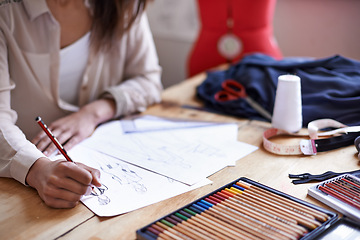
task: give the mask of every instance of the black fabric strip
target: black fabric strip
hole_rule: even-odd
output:
[[[343,134],[339,136],[324,139],[320,139],[316,140],[315,141],[317,152],[322,152],[331,150],[347,146],[354,144],[354,140],[360,135],[360,132],[350,132],[352,133]]]

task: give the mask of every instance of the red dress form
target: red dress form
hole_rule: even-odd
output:
[[[194,44],[188,60],[188,71],[187,75],[190,76],[227,62],[232,63],[237,61],[247,54],[258,52],[272,56],[277,59],[281,59],[282,55],[273,36],[272,21],[276,3],[276,0],[197,0],[201,27],[198,37]]]

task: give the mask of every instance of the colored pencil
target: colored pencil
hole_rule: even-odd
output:
[[[345,176],[345,177],[341,179],[341,180],[349,183],[355,186],[356,188],[360,189],[360,181],[357,180],[348,176]]]
[[[321,225],[321,224],[312,218],[309,218],[303,215],[298,213],[299,212],[292,211],[275,202],[271,202],[266,199],[266,198],[253,195],[245,194],[235,194],[231,192],[226,189],[225,189],[221,191],[221,193],[228,194],[228,196],[233,196],[234,198],[241,199],[246,199],[250,201],[254,201],[258,204],[268,208],[272,210],[274,212],[281,214],[286,215],[294,219],[299,223],[304,226],[310,229],[314,229],[319,226]]]
[[[338,185],[334,182],[330,182],[323,185],[327,187],[328,187],[333,190],[338,192],[349,198],[351,198],[354,202],[359,203],[360,203],[360,197],[355,194],[349,189],[343,188],[340,184],[340,186]]]
[[[263,231],[268,233],[268,234],[277,236],[279,239],[283,236],[287,238],[284,239],[297,239],[297,234],[293,232],[288,232],[283,229],[282,229],[278,227],[280,226],[271,224],[263,219],[256,218],[249,214],[245,214],[239,211],[237,211],[233,209],[222,204],[216,204],[218,205],[213,205],[211,209],[214,210],[221,212],[229,218],[229,217],[233,219],[241,221],[246,221],[250,226],[255,227],[263,229]]]
[[[171,240],[174,239],[168,236],[164,233],[163,232],[156,229],[150,226],[150,227],[147,228],[148,231],[157,236],[163,239],[167,240]]]
[[[219,200],[220,201],[216,202],[216,197],[213,197],[214,201],[210,198],[207,198],[204,200],[211,201],[215,204],[222,204],[241,213],[246,214],[258,220],[264,221],[266,223],[273,226],[278,228],[283,231],[296,236],[296,237],[300,237],[308,231],[305,229],[298,229],[296,224],[287,224],[272,217],[267,214],[264,214],[264,212],[257,211],[253,208],[250,208],[245,205],[236,203],[235,201],[231,201],[231,199],[227,199],[223,201]]]
[[[220,192],[219,192],[214,195],[217,197],[225,199],[230,199],[231,201],[240,202],[245,202],[255,208],[257,208],[265,212],[270,212],[274,214],[278,217],[282,219],[285,219],[285,221],[294,221],[297,225],[298,223],[297,221],[292,219],[288,216],[285,215],[281,212],[273,212],[272,209],[265,205],[262,205],[250,198],[251,199],[249,199],[245,197],[242,198],[234,196],[235,195],[225,195],[224,193]]]
[[[282,198],[276,199],[276,196],[271,195],[267,195],[267,194],[261,191],[258,191],[258,189],[253,189],[249,190],[245,189],[242,190],[238,188],[232,187],[229,189],[224,189],[233,193],[240,193],[244,195],[252,193],[251,194],[251,196],[255,196],[261,199],[265,199],[269,202],[273,204],[275,206],[281,206],[293,212],[295,212],[308,218],[316,219],[316,217],[310,213],[305,212],[305,208],[300,207],[296,208],[292,206],[286,201],[283,200],[289,200],[285,198]]]
[[[175,226],[173,228],[178,230],[184,233],[184,234],[188,234],[188,232],[191,236],[195,236],[195,239],[212,239],[214,236],[210,234],[209,234],[204,230],[197,227],[196,226],[192,227],[192,225],[186,224],[187,222],[179,215],[171,215],[170,218],[177,222]]]
[[[330,182],[333,184],[348,191],[355,196],[360,197],[360,189],[356,188],[356,187],[349,184],[345,182],[339,181],[333,181],[335,182]]]
[[[294,201],[278,195],[257,186],[246,183],[244,181],[240,181],[235,184],[237,184],[241,186],[247,187],[248,190],[251,190],[257,193],[267,197],[282,204],[286,206],[294,211],[298,211],[300,213],[307,216],[311,216],[322,222],[324,222],[328,220],[329,216],[326,214],[315,209],[309,207],[303,204],[298,203]]]
[[[192,240],[196,238],[191,238],[188,234],[192,232],[184,232],[180,229],[174,226],[169,226],[161,222],[156,222],[156,224],[153,224],[152,227],[159,230],[162,229],[163,229],[164,232],[167,231],[173,234],[181,239],[188,240]]]
[[[234,231],[234,229],[229,227],[229,224],[225,222],[220,221],[219,222],[217,218],[213,218],[212,216],[208,215],[208,213],[203,210],[202,210],[201,214],[199,214],[192,218],[201,224],[205,224],[213,226],[212,228],[215,230],[217,230],[220,235],[226,238],[237,239],[237,237],[239,233],[238,231]],[[200,209],[199,205],[195,207],[198,209]]]
[[[318,189],[325,193],[330,195],[344,202],[345,202],[354,207],[360,209],[360,204],[358,204],[354,201],[352,199],[348,198],[342,194],[338,192],[334,191],[331,189],[327,187],[321,186],[322,185],[318,186]]]
[[[247,239],[245,240],[259,239],[251,233],[245,232],[231,225],[227,224],[226,227],[230,230],[236,235],[238,236],[238,239]],[[219,220],[220,219],[215,218],[199,209],[198,207],[193,206],[189,208],[195,213],[198,213],[212,220],[217,224],[224,225],[224,222]]]
[[[251,220],[243,216],[241,220],[238,219],[240,218],[236,218],[232,213],[225,212],[218,209],[212,208],[209,207],[211,206],[203,202],[197,202],[196,205],[204,209],[204,214],[206,213],[223,220],[229,224],[244,229],[242,230],[248,231],[248,229],[250,229],[254,230],[254,227],[259,227],[264,229],[260,229],[261,234],[262,233],[267,231],[266,227],[262,224],[255,224],[246,220]],[[213,212],[217,212],[214,215]]]
[[[261,240],[265,239],[276,240],[294,240],[299,239],[308,234],[313,230],[319,227],[331,217],[329,215],[316,209],[256,185],[240,180],[226,186],[173,213],[166,216],[147,227],[144,231],[150,238],[165,240],[181,240],[179,239],[188,240],[199,239],[210,240],[214,239],[225,240],[229,239],[240,240]],[[351,199],[356,203],[360,198],[360,188],[355,187],[359,182],[355,182],[350,179],[340,179],[341,181],[331,182],[321,187],[326,189],[329,194],[335,192],[343,198]]]
[[[185,227],[188,227],[192,229],[197,232],[197,233],[202,235],[201,237],[204,239],[208,238],[213,239],[215,236],[210,233],[207,231],[195,225],[191,224],[187,221],[189,218],[177,212],[171,217],[179,217],[177,218],[184,220],[180,223]]]
[[[254,224],[250,224],[244,219],[237,219],[228,214],[218,211],[214,209],[210,209],[210,210],[206,212],[212,216],[217,218],[225,222],[241,229],[244,231],[249,232],[254,235],[261,238],[274,239],[272,240],[283,239],[279,237],[281,236],[273,236],[276,234],[269,234],[269,232],[264,228],[261,225],[257,226],[252,225]]]

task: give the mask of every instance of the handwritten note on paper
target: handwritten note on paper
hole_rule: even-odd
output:
[[[83,145],[127,162],[189,185],[199,182],[205,178],[227,166],[232,165],[239,159],[256,150],[257,147],[244,143],[236,141],[237,135],[237,124],[220,124],[218,125],[177,129],[161,131],[155,131],[127,134],[113,134],[122,132],[120,121],[114,121],[103,125],[95,131],[94,136],[84,141]]]
[[[172,197],[180,194],[211,183],[209,179],[204,179],[200,182],[194,185],[190,186],[135,166],[122,161],[118,159],[91,149],[83,146],[80,144],[69,151],[69,155],[77,162],[81,162],[95,168],[99,169],[101,173],[101,181],[103,185],[97,191],[97,195],[84,196],[81,201],[92,211],[99,216],[113,216],[125,213]]]

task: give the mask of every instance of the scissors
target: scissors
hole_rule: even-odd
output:
[[[240,98],[242,98],[246,100],[249,105],[253,108],[260,114],[267,119],[271,121],[272,116],[271,115],[271,114],[260,105],[247,95],[245,88],[242,84],[234,80],[230,79],[223,81],[222,86],[223,90],[218,91],[214,96],[215,100],[219,102],[222,102],[236,100]]]

